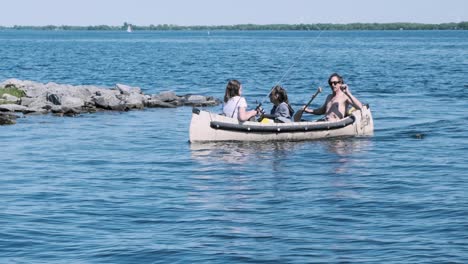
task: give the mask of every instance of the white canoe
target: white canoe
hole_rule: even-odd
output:
[[[192,117],[190,125],[190,142],[240,141],[290,141],[309,140],[334,137],[349,136],[368,136],[373,135],[373,120],[369,106],[364,106],[362,110],[356,110],[349,116],[338,121],[309,121],[285,123],[270,123],[266,124],[252,121],[241,122],[236,119],[194,108],[192,112]]]

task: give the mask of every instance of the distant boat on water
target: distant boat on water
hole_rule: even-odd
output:
[[[133,31],[131,27],[131,25],[127,25],[127,32],[130,33]]]

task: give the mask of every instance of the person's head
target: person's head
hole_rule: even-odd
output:
[[[287,93],[285,89],[281,86],[280,85],[276,85],[272,90],[269,96],[272,103],[276,105],[277,104],[281,104],[279,103],[285,102],[289,104]]]
[[[224,99],[224,102],[228,102],[230,98],[237,96],[240,96],[242,92],[242,87],[241,83],[237,80],[230,80],[227,85],[226,87]]]
[[[330,87],[333,91],[337,91],[338,88],[338,91],[340,87],[343,83],[343,77],[336,73],[334,73],[329,77],[328,82],[328,83]]]

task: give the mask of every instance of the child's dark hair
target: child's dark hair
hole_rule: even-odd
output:
[[[275,88],[274,86],[271,92],[271,95],[276,95],[278,96],[278,100],[280,103],[285,102],[289,105],[289,102],[286,90],[281,86],[280,85],[276,85]]]
[[[294,113],[294,111],[291,106],[289,102],[287,93],[285,89],[281,86],[280,85],[276,85],[272,90],[270,94],[271,95],[277,95],[278,97],[278,101],[281,103],[285,102],[287,105],[289,109],[291,117]]]

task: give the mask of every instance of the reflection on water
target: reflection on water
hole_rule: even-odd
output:
[[[190,144],[191,155],[192,159],[203,166],[198,169],[203,170],[205,166],[212,167],[229,165],[234,169],[237,165],[242,165],[259,168],[258,166],[271,171],[272,173],[279,172],[293,173],[297,169],[313,166],[315,171],[319,166],[321,170],[325,165],[328,169],[324,172],[328,174],[345,174],[349,165],[354,165],[365,162],[355,156],[362,156],[372,148],[373,141],[372,138],[363,138],[347,137],[343,138],[326,139],[313,141],[283,142],[226,142],[204,143],[194,143]],[[285,168],[290,168],[293,167],[293,171],[285,171]]]
[[[188,194],[189,200],[201,209],[205,209],[233,212],[228,216],[232,219],[239,217],[235,212],[241,212],[258,209],[251,206],[257,206],[254,201],[269,198],[275,201],[280,201],[286,199],[281,190],[286,186],[285,181],[292,175],[283,173],[288,167],[288,163],[295,149],[299,149],[300,142],[218,142],[214,143],[190,143],[191,156],[194,161],[198,162],[200,166],[195,167],[191,179],[191,185],[195,191]],[[242,221],[251,221],[242,215]],[[220,175],[219,171],[224,172]]]
[[[346,156],[351,154],[360,152],[367,151],[372,142],[370,138],[348,138],[340,138],[325,140],[320,141],[326,148],[330,153],[334,153],[340,156]]]
[[[332,160],[332,164],[333,164],[331,172],[335,174],[343,174],[347,172],[347,168],[350,162],[359,163],[363,161],[354,157],[358,154],[362,154],[368,152],[371,147],[373,142],[371,138],[338,138],[334,139],[319,141],[324,145],[325,149],[331,156],[335,160]]]
[[[330,187],[333,188],[331,195],[333,199],[338,200],[360,199],[362,195],[359,192],[360,188],[355,184],[356,178],[352,176],[357,172],[356,169],[362,170],[367,167],[365,163],[366,163],[365,155],[370,152],[373,142],[371,138],[339,138],[331,140],[325,140],[321,142],[324,146],[326,150],[330,155],[330,163],[331,165],[328,173],[334,177],[329,177],[330,183]],[[363,171],[359,171],[362,176]]]
[[[259,178],[259,174],[263,177],[269,177],[268,181],[276,181],[283,177],[289,178],[299,175],[315,175],[312,177],[323,177],[338,180],[340,175],[347,176],[354,173],[366,173],[358,170],[364,170],[368,166],[366,157],[367,153],[371,151],[373,142],[372,138],[336,138],[313,141],[289,142],[227,142],[205,143],[190,143],[191,158],[199,165],[193,168],[193,177],[210,179],[213,174],[219,176],[216,171],[228,171],[233,180],[237,177],[238,184],[249,180],[253,177]]]
[[[195,160],[206,164],[210,164],[214,162],[214,158],[219,162],[225,162],[229,164],[242,164],[256,158],[271,159],[279,162],[287,158],[291,155],[298,154],[305,160],[312,158],[325,158],[323,157],[311,157],[307,155],[318,154],[316,150],[326,150],[320,153],[327,156],[338,158],[339,161],[346,162],[349,158],[355,154],[366,152],[372,147],[373,142],[371,138],[336,138],[332,139],[327,139],[312,141],[284,142],[223,142],[201,143],[190,143],[191,157]]]
[[[190,146],[192,158],[204,164],[212,164],[215,158],[219,162],[224,162],[228,164],[243,164],[247,162],[255,161],[255,159],[271,159],[280,161],[287,157],[287,155],[301,142],[215,142],[213,143],[191,143]]]
[[[332,201],[341,201],[361,199],[359,178],[353,177],[357,170],[365,170],[367,161],[366,156],[371,151],[373,143],[372,138],[356,138],[340,138],[311,141],[291,142],[234,142],[194,143],[190,144],[191,158],[197,165],[193,169],[190,181],[192,188],[187,197],[192,207],[198,210],[210,210],[227,212],[221,218],[227,216],[231,219],[241,218],[245,221],[255,221],[255,219],[246,219],[242,212],[256,211],[261,210],[273,211],[282,204],[286,204],[300,196],[305,202],[317,199],[328,199]],[[259,209],[258,205],[254,201],[267,199],[269,202]]]

